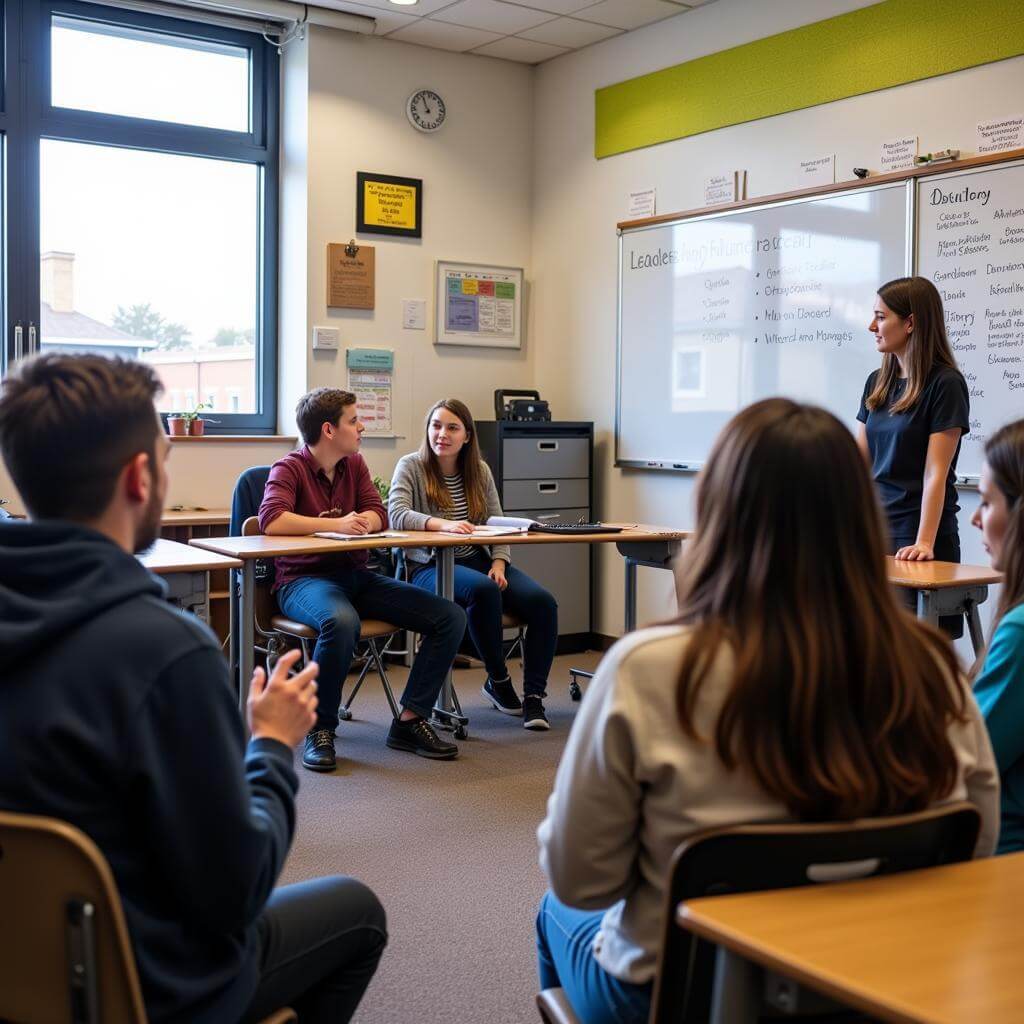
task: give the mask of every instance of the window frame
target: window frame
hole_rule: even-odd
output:
[[[43,139],[106,146],[256,165],[258,186],[257,231],[260,259],[255,330],[254,392],[258,408],[252,413],[220,413],[206,433],[271,435],[277,432],[279,214],[279,97],[280,63],[276,48],[257,33],[77,0],[9,0],[4,5],[4,101],[0,116],[0,132],[5,133],[5,221],[8,232],[7,251],[16,255],[9,263],[6,344],[7,366],[14,355],[15,326],[38,325],[40,306],[40,146]],[[247,132],[196,126],[53,106],[51,92],[51,25],[56,16],[244,48],[250,53],[250,124]],[[8,197],[20,196],[17,211]]]

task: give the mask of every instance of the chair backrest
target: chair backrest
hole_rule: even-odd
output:
[[[651,1023],[706,1021],[709,1017],[714,964],[714,947],[676,925],[676,909],[680,902],[698,897],[786,888],[921,869],[971,859],[980,829],[980,814],[970,803],[955,803],[914,814],[842,823],[743,825],[713,830],[692,836],[680,845],[673,858],[665,908],[664,930],[652,1001]]]
[[[250,467],[240,474],[233,490],[229,533],[232,537],[242,535],[242,528],[245,520],[258,514],[271,467],[266,465]]]
[[[103,854],[85,834],[65,822],[39,816],[0,812],[0,985],[0,1019],[26,1024],[92,1024],[115,1021],[125,1024],[146,1024],[146,1015],[130,942],[115,881]]]
[[[257,627],[265,634],[271,630],[271,621],[274,615],[279,614],[279,609],[271,587],[273,581],[272,560],[265,562],[261,559],[257,564],[255,579],[254,607]],[[257,516],[251,516],[242,523],[241,536],[256,536],[260,533],[258,520]],[[265,564],[269,565],[270,569],[266,571],[260,571],[260,567]]]

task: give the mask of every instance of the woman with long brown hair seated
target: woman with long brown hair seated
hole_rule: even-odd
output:
[[[826,822],[913,812],[947,801],[971,799],[984,818],[976,855],[991,854],[998,830],[998,780],[986,730],[946,637],[903,610],[886,578],[882,517],[864,461],[850,432],[831,413],[783,399],[769,399],[742,410],[720,434],[699,482],[695,534],[678,567],[679,617],[671,624],[637,631],[617,643],[601,662],[571,732],[539,835],[542,864],[552,885],[536,919],[541,987],[561,986],[587,1024],[628,1024],[647,1021],[668,866],[674,849],[696,830],[731,824],[786,820]]]

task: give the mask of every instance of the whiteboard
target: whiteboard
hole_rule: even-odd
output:
[[[943,297],[948,334],[959,366],[966,377],[970,394],[970,432],[963,440],[957,471],[960,482],[976,482],[983,459],[983,443],[1000,425],[1024,415],[1024,166],[1021,162],[919,179],[918,186],[918,273],[932,280]]]
[[[739,409],[759,399],[780,395],[825,406],[853,429],[865,380],[881,364],[868,326],[878,285],[911,272],[914,182],[903,180],[871,187],[756,206],[623,230],[619,239],[619,292],[616,415],[616,465],[673,470],[699,469],[720,429]]]

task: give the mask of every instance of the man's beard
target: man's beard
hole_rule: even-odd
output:
[[[159,535],[163,510],[162,496],[154,488],[146,508],[144,517],[135,534],[133,552],[137,554],[150,548],[155,542]]]

